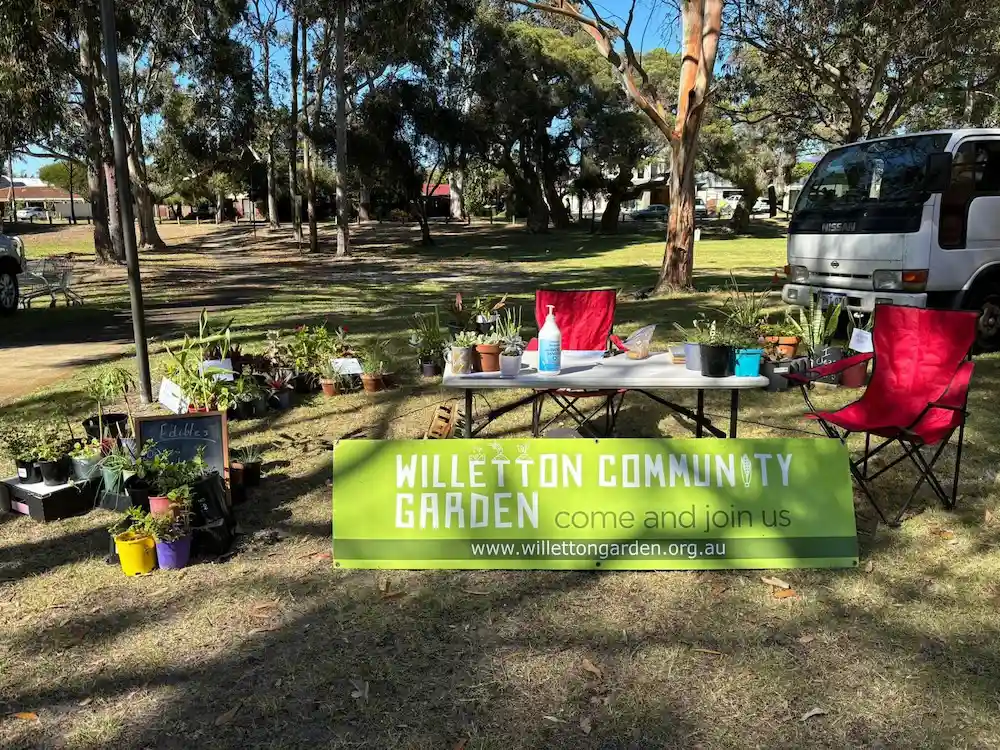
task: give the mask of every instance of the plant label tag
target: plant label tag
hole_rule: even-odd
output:
[[[357,358],[333,358],[332,363],[334,371],[343,375],[359,375],[363,374],[363,370],[359,361]]]
[[[853,332],[848,347],[853,350],[860,353],[868,353],[873,352],[873,341],[871,332],[856,328]]]
[[[203,361],[198,371],[203,374],[209,368],[216,368],[220,370],[225,370],[225,372],[218,372],[214,373],[214,380],[233,381],[234,377],[233,368],[231,359],[226,359],[217,360],[207,360]]]
[[[17,470],[17,474],[20,479],[26,479],[28,474],[27,473],[27,469],[23,467],[19,467]]]
[[[186,413],[189,402],[178,385],[169,379],[165,377],[161,381],[158,396],[158,402],[168,410],[176,414]]]

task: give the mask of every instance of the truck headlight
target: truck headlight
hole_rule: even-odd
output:
[[[806,266],[798,265],[791,265],[789,268],[789,280],[794,283],[804,283],[808,282],[810,273]]]
[[[879,291],[885,291],[900,290],[902,287],[902,275],[901,271],[895,270],[877,270],[872,275],[872,281],[874,290]]]

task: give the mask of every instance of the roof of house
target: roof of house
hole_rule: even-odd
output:
[[[20,187],[15,180],[15,199],[17,203],[36,201],[69,201],[69,196],[68,192],[60,188],[47,185]],[[9,186],[0,186],[0,201],[7,201]],[[83,196],[74,192],[73,201],[80,201],[84,200]]]
[[[450,197],[450,185],[444,182],[435,188],[430,183],[423,183],[423,192],[424,196],[435,197]]]

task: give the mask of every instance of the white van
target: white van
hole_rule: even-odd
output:
[[[847,309],[871,312],[879,302],[920,307],[980,309],[979,344],[984,349],[1000,349],[1000,129],[969,129],[923,133],[859,142],[831,150],[815,167],[797,201],[789,224],[787,281],[781,295],[787,304],[807,306],[815,293],[825,305],[841,300]]]

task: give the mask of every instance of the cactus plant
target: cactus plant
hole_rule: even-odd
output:
[[[841,302],[824,310],[818,301],[817,296],[813,294],[808,311],[801,307],[797,308],[797,318],[788,310],[787,319],[789,325],[802,340],[806,347],[810,357],[814,357],[824,346],[828,345],[837,328],[841,311]]]

